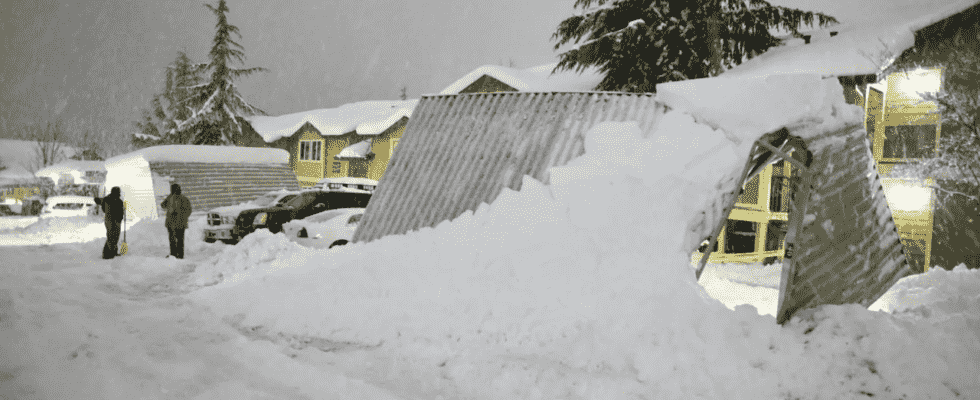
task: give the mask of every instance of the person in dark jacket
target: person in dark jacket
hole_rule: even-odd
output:
[[[170,255],[179,259],[184,259],[184,233],[188,226],[188,220],[191,213],[191,205],[189,199],[181,194],[181,187],[177,184],[171,184],[171,194],[160,204],[166,211],[166,217],[165,224],[167,228],[170,245]]]
[[[106,228],[107,239],[103,249],[103,259],[111,259],[118,255],[118,242],[120,234],[121,223],[124,217],[124,206],[121,197],[120,187],[112,187],[110,194],[104,198],[94,197],[95,202],[100,205],[104,215],[104,221]]]

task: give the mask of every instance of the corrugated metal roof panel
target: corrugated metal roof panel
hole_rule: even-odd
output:
[[[455,95],[423,96],[408,124],[399,145],[354,237],[355,242],[371,241],[387,235],[404,233],[454,218],[468,210],[475,210],[481,202],[491,203],[504,187],[519,191],[524,176],[529,175],[545,183],[549,181],[548,168],[562,165],[584,153],[584,136],[594,125],[606,121],[637,121],[644,135],[651,135],[664,109],[651,94],[636,94],[613,92],[503,92]]]

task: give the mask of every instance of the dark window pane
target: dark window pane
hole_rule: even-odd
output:
[[[770,220],[767,225],[767,229],[765,245],[765,251],[773,251],[777,250],[783,246],[783,242],[785,238],[787,228],[787,224],[785,221],[777,220]]]
[[[754,251],[757,232],[757,223],[748,221],[736,220],[728,220],[726,225],[725,242],[725,253],[733,254],[742,253],[749,253]]]
[[[787,212],[789,204],[789,194],[790,186],[788,180],[787,173],[788,163],[784,160],[773,165],[773,171],[771,184],[769,208],[771,212]]]
[[[888,158],[920,158],[932,156],[935,148],[936,130],[936,125],[902,125],[898,126],[889,126],[885,127],[885,138],[883,146],[883,157]]]

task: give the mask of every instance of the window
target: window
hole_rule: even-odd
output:
[[[772,174],[769,207],[770,211],[775,212],[788,212],[790,198],[789,194],[790,189],[788,173],[789,163],[784,160],[781,160],[773,165],[772,170]]]
[[[301,141],[300,146],[299,159],[303,161],[321,161],[321,154],[322,142],[318,140],[311,140],[309,141]]]
[[[755,251],[755,245],[757,233],[757,223],[748,221],[730,219],[727,221],[725,235],[725,253],[731,254],[744,253],[750,253]]]
[[[767,225],[767,228],[765,244],[765,251],[774,251],[783,246],[783,242],[785,239],[787,228],[787,224],[785,221],[777,220],[770,220]]]
[[[747,183],[746,183],[738,197],[737,201],[738,203],[754,205],[758,203],[759,191],[759,187],[760,175],[756,175]]]
[[[886,126],[884,130],[884,142],[882,148],[882,154],[883,158],[923,158],[933,156],[936,144],[937,129],[937,125],[902,125],[898,126]]]

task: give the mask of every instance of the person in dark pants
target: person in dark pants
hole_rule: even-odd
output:
[[[189,199],[181,194],[181,187],[177,184],[171,184],[171,194],[160,204],[166,211],[166,219],[165,224],[167,228],[170,245],[170,253],[168,257],[172,256],[180,259],[184,259],[184,233],[188,226],[188,220],[191,213],[191,205]]]
[[[94,197],[95,203],[101,205],[104,215],[104,222],[106,227],[107,239],[103,249],[102,259],[111,259],[118,255],[118,239],[119,241],[121,223],[123,218],[123,202],[121,198],[120,188],[117,186],[112,188],[110,194],[104,198]]]

